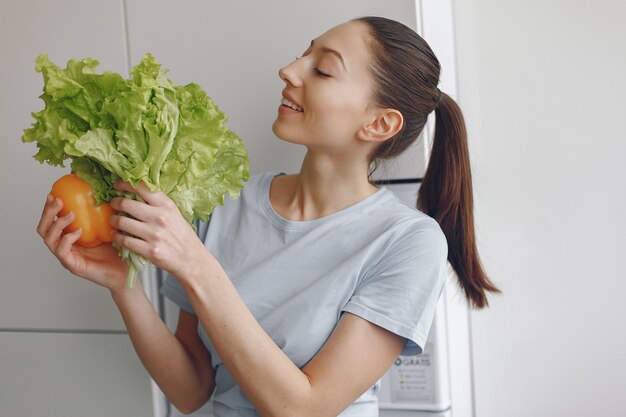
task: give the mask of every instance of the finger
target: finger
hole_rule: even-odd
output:
[[[126,213],[135,218],[144,221],[146,221],[152,217],[154,213],[154,208],[145,203],[128,198],[122,197],[116,197],[110,200],[110,204],[113,209]]]
[[[60,217],[57,221],[53,222],[53,225],[48,229],[48,233],[44,236],[44,241],[46,245],[50,250],[54,252],[57,246],[62,233],[64,229],[74,221],[75,216],[73,212],[70,212],[64,216]]]
[[[126,248],[135,253],[148,259],[150,259],[149,254],[149,246],[147,242],[138,238],[134,237],[118,232],[116,232],[113,240],[119,245]]]
[[[59,198],[55,199],[50,193],[47,198],[41,215],[40,220],[36,228],[37,233],[43,238],[48,234],[48,230],[54,221],[55,216],[59,213],[63,206],[63,202]]]
[[[151,191],[146,184],[142,181],[135,187],[127,183],[121,181],[117,181],[114,185],[115,188],[120,191],[125,191],[134,193],[140,196],[144,201],[150,205],[157,206],[164,204],[167,198],[163,192],[157,191]]]
[[[110,219],[110,224],[114,227],[119,230],[138,237],[145,240],[152,236],[152,229],[145,223],[141,221],[126,216],[112,215]]]
[[[82,229],[81,228],[71,233],[66,234],[61,239],[54,252],[55,256],[59,259],[62,265],[70,270],[72,265],[70,265],[69,258],[71,254],[71,249],[74,244],[79,239],[82,234]]]

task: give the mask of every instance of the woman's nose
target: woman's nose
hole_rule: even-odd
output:
[[[297,72],[296,68],[297,59],[287,66],[279,69],[278,73],[279,77],[287,83],[295,87],[299,87],[301,83],[301,80]]]

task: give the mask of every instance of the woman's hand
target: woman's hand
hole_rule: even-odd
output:
[[[204,246],[189,223],[184,218],[175,204],[164,192],[151,192],[145,184],[141,182],[135,189],[129,184],[119,181],[115,185],[115,189],[137,194],[144,202],[122,197],[113,198],[110,202],[111,207],[120,212],[127,213],[130,217],[118,215],[112,216],[110,222],[119,231],[114,234],[114,242],[148,259],[155,265],[180,278],[184,278],[191,272],[196,272],[203,257],[207,252]]]
[[[86,248],[74,243],[81,237],[81,230],[71,233],[64,233],[64,229],[74,220],[74,213],[71,212],[64,216],[56,218],[63,206],[62,200],[49,195],[43,209],[36,231],[43,239],[45,244],[65,268],[74,274],[114,291],[124,288],[126,275],[128,267],[127,263],[118,256],[118,251],[109,243],[105,243],[93,248]]]

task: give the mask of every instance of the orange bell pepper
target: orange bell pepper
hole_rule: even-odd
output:
[[[63,202],[63,207],[59,214],[59,217],[65,215],[71,211],[75,214],[75,220],[65,229],[69,233],[81,228],[83,233],[77,242],[81,246],[90,248],[95,247],[105,242],[111,242],[113,238],[113,232],[116,230],[109,224],[109,219],[115,212],[108,203],[104,203],[96,206],[96,201],[92,194],[93,188],[87,183],[74,174],[69,174],[60,178],[53,184],[51,192],[52,196],[60,198]]]

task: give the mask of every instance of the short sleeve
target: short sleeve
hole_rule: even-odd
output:
[[[179,281],[172,275],[165,271],[161,270],[161,274],[165,277],[164,282],[159,291],[163,295],[168,298],[182,309],[191,314],[196,314]],[[203,222],[197,221],[193,223],[196,228],[196,233],[200,239],[204,242],[208,231],[209,221]]]
[[[389,245],[380,259],[365,275],[356,288],[353,294],[342,310],[356,315],[407,339],[402,355],[417,355],[422,353],[434,316],[438,299],[441,293],[447,272],[447,242],[441,229],[434,219],[429,218],[412,225]]]

